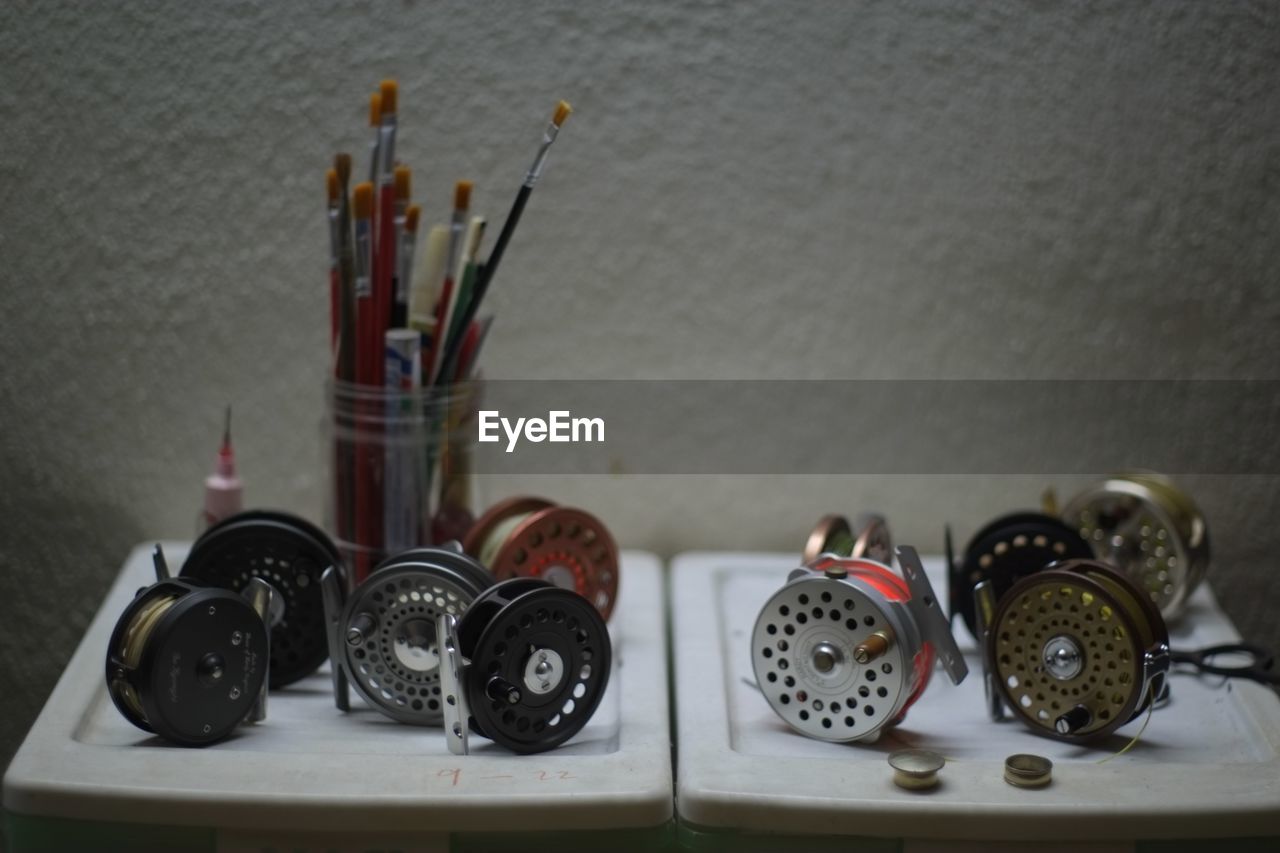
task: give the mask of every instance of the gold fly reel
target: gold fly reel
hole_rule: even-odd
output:
[[[989,586],[978,590],[978,612],[990,616],[985,622],[985,664],[994,717],[1004,705],[1037,733],[1073,743],[1102,739],[1146,710],[1160,694],[1169,664],[1168,635],[1162,616],[1149,599],[1122,575],[1096,560],[1080,559],[1067,561],[1020,580],[991,608]]]
[[[1188,598],[1205,576],[1209,561],[1208,531],[1205,518],[1189,495],[1164,476],[1155,473],[1140,472],[1114,476],[1089,488],[1069,501],[1063,512],[1063,519],[1091,544],[1101,559],[1119,569],[1143,591],[1167,619],[1174,619],[1183,612]]]

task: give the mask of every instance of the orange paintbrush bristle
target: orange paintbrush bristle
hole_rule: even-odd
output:
[[[355,186],[353,201],[353,210],[355,219],[367,219],[372,217],[374,195],[374,188],[372,182],[361,182]]]
[[[461,180],[456,183],[455,187],[454,206],[455,210],[466,210],[469,205],[469,201],[473,185],[471,181]]]
[[[395,80],[388,79],[383,81],[380,86],[380,111],[382,115],[394,115],[397,111],[398,86]]]
[[[340,186],[346,186],[349,181],[352,161],[351,155],[346,153],[337,153],[334,159],[334,167]]]
[[[405,226],[405,230],[410,233],[415,233],[420,219],[421,209],[420,205],[412,205],[406,210]]]
[[[552,119],[552,123],[557,127],[560,127],[573,110],[567,101],[561,100],[557,106]]]
[[[411,169],[406,166],[397,166],[394,171],[394,194],[397,201],[407,201],[410,195],[411,181]]]
[[[382,98],[380,92],[374,92],[370,94],[369,107],[369,126],[374,127],[380,126],[381,121],[381,110]]]
[[[337,208],[339,200],[339,179],[336,169],[331,168],[326,171],[327,204],[331,208]]]

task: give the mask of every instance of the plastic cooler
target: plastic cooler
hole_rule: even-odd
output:
[[[1280,696],[1255,682],[1172,674],[1170,702],[1155,710],[1141,739],[1126,753],[1104,761],[1128,742],[1143,724],[1140,717],[1095,749],[1039,737],[1012,719],[996,724],[986,716],[979,658],[964,626],[957,621],[955,631],[970,668],[969,677],[956,687],[938,672],[902,724],[871,744],[832,743],[805,738],[777,717],[755,687],[749,641],[758,610],[800,562],[795,554],[687,553],[674,559],[670,577],[676,700],[678,839],[685,848],[701,850],[839,850],[1028,849],[1031,842],[1039,853],[1063,849],[1164,851],[1205,848],[1209,839],[1231,839],[1232,849],[1280,850]],[[1186,616],[1170,630],[1174,648],[1193,648],[1240,639],[1204,585],[1195,593]],[[909,747],[932,749],[948,758],[937,788],[921,793],[895,787],[887,753]],[[1015,788],[1002,780],[1005,757],[1024,752],[1043,755],[1054,761],[1052,784],[1040,790]],[[938,595],[945,591],[941,558],[924,561]]]
[[[662,571],[656,556],[639,552],[623,552],[619,604],[610,626],[615,654],[609,687],[590,723],[564,747],[538,755],[518,756],[478,737],[469,756],[451,756],[441,729],[399,725],[354,699],[350,714],[334,708],[327,664],[311,677],[270,695],[267,721],[241,728],[230,740],[202,749],[176,748],[131,726],[115,709],[105,690],[103,665],[109,635],[126,602],[153,578],[148,546],[135,549],[4,777],[5,831],[11,851],[82,849],[238,851],[443,851],[540,849],[629,851],[663,847],[673,835],[672,777]],[[186,545],[167,544],[171,566],[181,563]]]

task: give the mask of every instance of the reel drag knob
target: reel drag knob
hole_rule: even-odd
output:
[[[1019,580],[1040,571],[1053,562],[1095,556],[1092,547],[1081,539],[1077,532],[1054,516],[1033,512],[1020,512],[999,517],[983,527],[972,537],[958,563],[952,555],[948,530],[947,559],[949,570],[949,596],[951,617],[959,614],[972,635],[977,639],[979,628],[974,609],[974,590],[981,582],[990,582],[996,599],[1000,598]]]
[[[344,600],[341,579],[328,571],[322,580],[336,703],[341,710],[349,710],[348,685],[352,685],[371,707],[400,722],[419,725],[439,725],[443,718],[441,694],[441,655],[437,640],[437,621],[446,616],[460,617],[494,580],[487,570],[457,549],[458,545],[416,549],[387,558]]]
[[[464,550],[490,569],[499,581],[520,577],[540,578],[560,588],[574,591],[594,604],[607,621],[618,599],[619,559],[617,546],[607,527],[596,517],[582,510],[558,506],[547,500],[531,497],[515,497],[494,505],[477,521],[464,540]]]
[[[880,515],[872,513],[859,514],[852,527],[844,516],[832,514],[823,516],[815,526],[809,535],[802,553],[803,562],[808,563],[825,553],[851,557],[865,557],[887,565],[892,562],[893,552],[892,540],[886,519]]]
[[[1122,572],[1150,597],[1166,619],[1176,619],[1185,609],[1186,601],[1205,576],[1210,559],[1208,530],[1205,518],[1189,495],[1164,476],[1153,473],[1134,473],[1114,476],[1085,490],[1071,499],[1063,510],[1063,519],[1096,549],[1100,558]]]
[[[1065,562],[1019,581],[998,601],[986,632],[984,664],[990,674],[989,682],[1003,704],[1036,733],[1067,742],[1084,742],[1102,739],[1147,710],[1161,691],[1169,663],[1167,628],[1152,602],[1125,577],[1099,561],[1082,559]]]
[[[249,717],[260,718],[269,658],[268,633],[263,619],[270,595],[264,588],[259,600],[262,613],[238,593],[167,577],[161,556],[156,559],[160,580],[139,592],[118,620],[109,641],[105,667],[108,692],[114,705],[131,724],[181,746],[205,746],[224,738]]]
[[[261,578],[275,591],[269,622],[272,630],[270,688],[284,687],[313,673],[328,657],[320,579],[324,570],[333,565],[341,571],[342,561],[335,544],[318,528],[300,517],[281,512],[257,510],[236,514],[209,528],[194,542],[179,576],[243,594],[254,578]]]
[[[466,754],[471,731],[517,753],[528,754],[551,750],[573,737],[587,724],[605,693],[610,675],[612,648],[607,625],[597,609],[582,596],[538,579],[518,578],[501,582],[484,593],[461,619],[441,622],[439,646],[447,650],[445,666],[446,735],[452,752]]]
[[[896,550],[904,572],[902,578],[886,565],[864,558],[840,557],[827,553],[791,573],[786,584],[766,602],[755,623],[751,642],[753,667],[758,685],[774,712],[799,732],[818,739],[838,742],[875,740],[884,728],[897,724],[928,686],[936,657],[954,683],[959,683],[968,672],[914,549],[905,546]]]

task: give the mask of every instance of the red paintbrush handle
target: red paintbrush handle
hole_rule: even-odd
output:
[[[379,322],[376,334],[380,355],[384,334],[390,323],[394,279],[397,261],[397,251],[394,219],[395,209],[394,185],[385,182],[379,188],[379,201],[375,228],[376,250],[374,254],[373,281],[374,309]],[[378,371],[377,384],[380,388],[384,380],[381,362]]]

